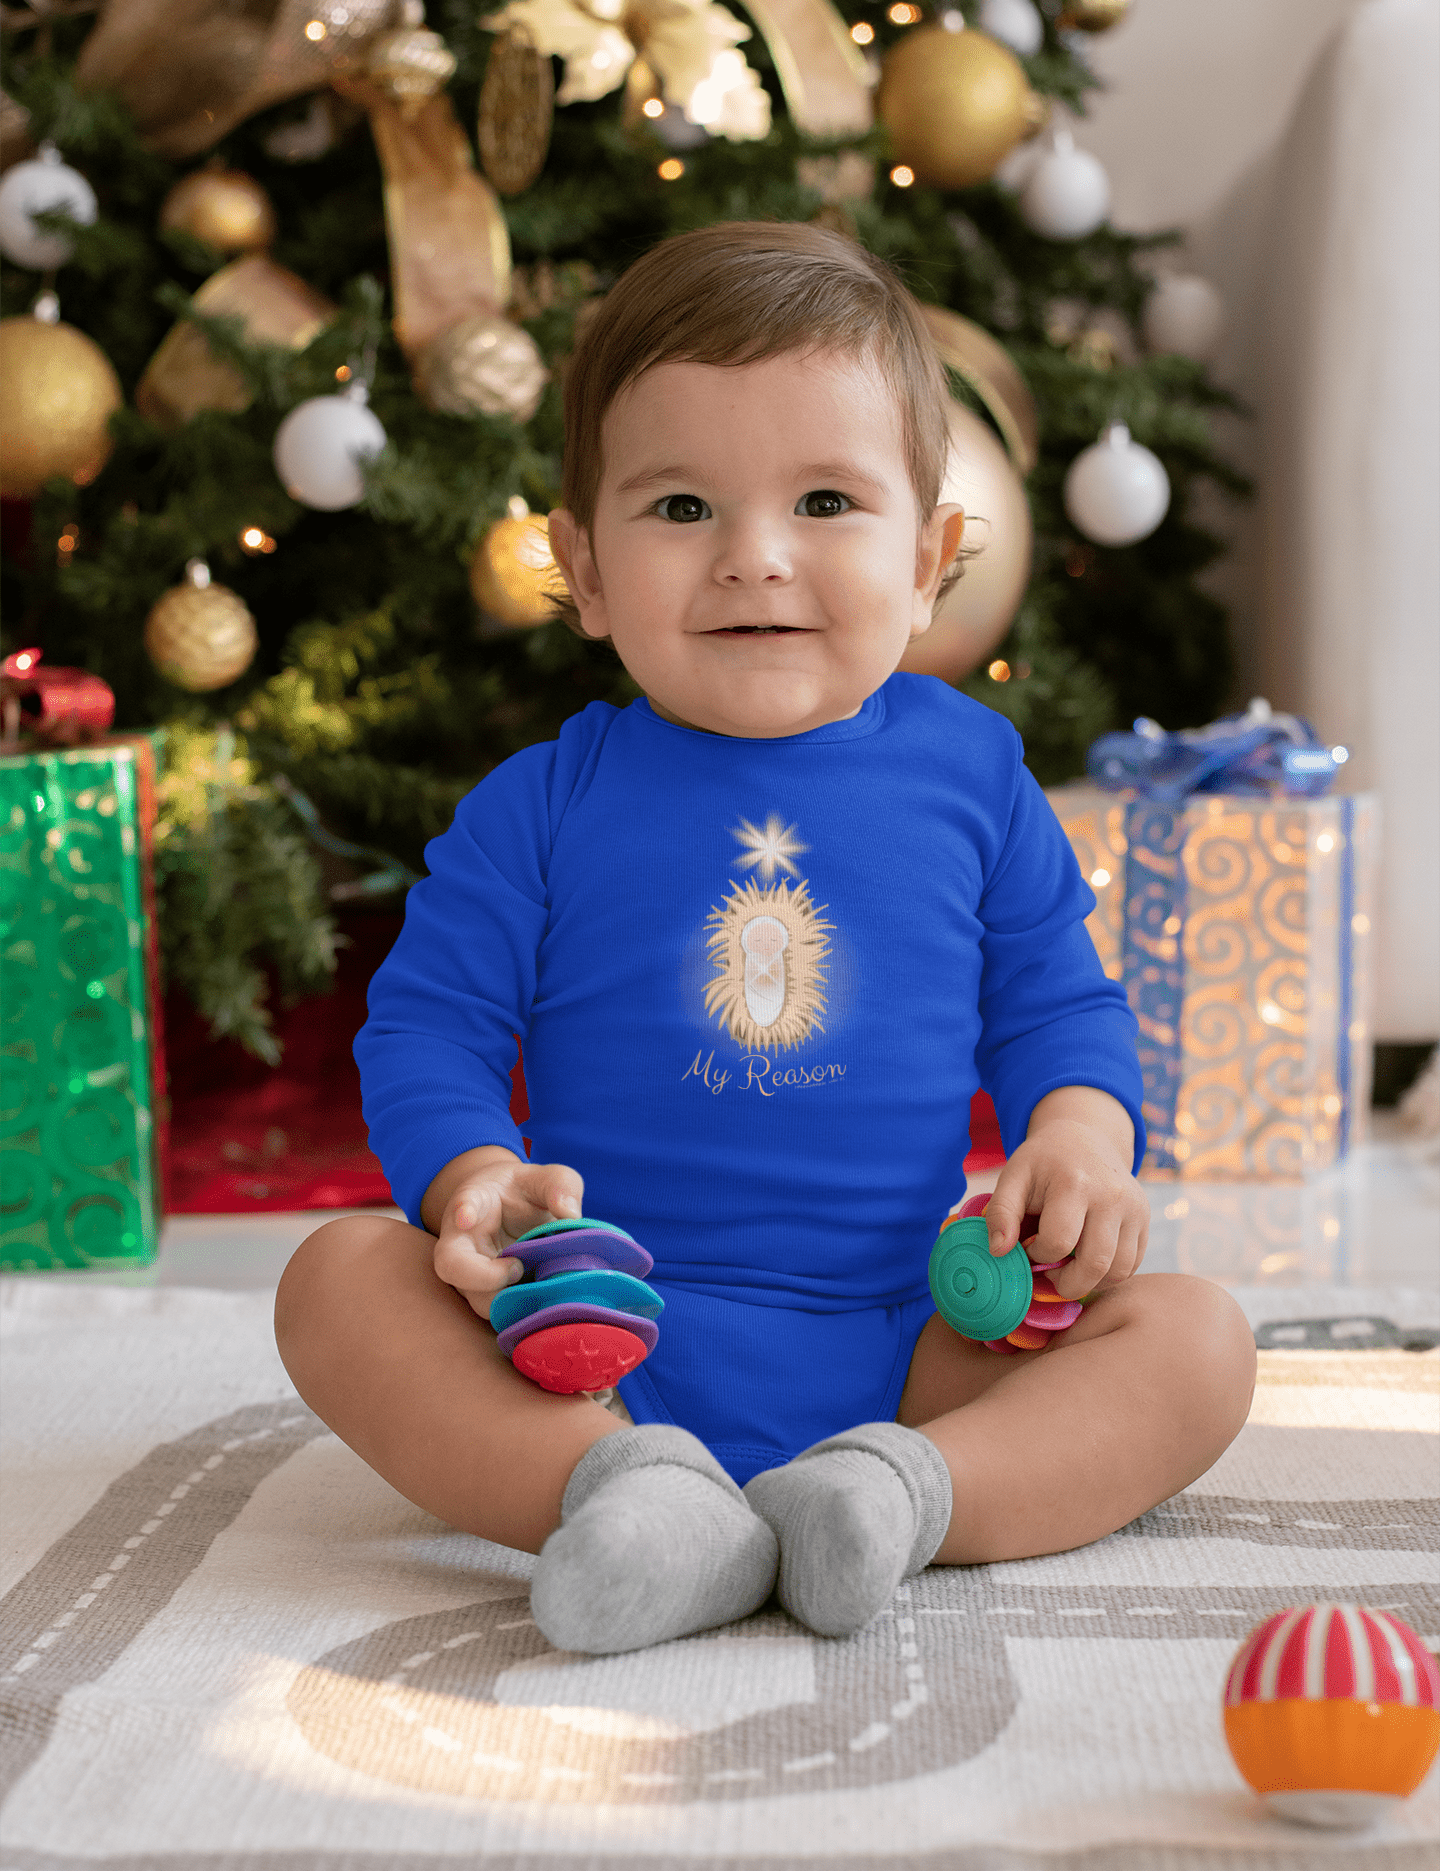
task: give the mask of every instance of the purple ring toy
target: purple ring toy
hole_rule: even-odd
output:
[[[658,1327],[653,1320],[607,1307],[581,1302],[565,1302],[531,1314],[496,1335],[499,1348],[508,1357],[512,1356],[515,1346],[533,1333],[551,1326],[569,1323],[598,1323],[615,1325],[630,1333],[644,1344],[647,1356],[658,1341]]]

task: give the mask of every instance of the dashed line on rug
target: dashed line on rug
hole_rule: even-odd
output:
[[[230,1439],[172,1489],[135,1534],[127,1537],[108,1565],[74,1601],[13,1663],[2,1680],[14,1681],[40,1663],[46,1652],[70,1629],[77,1617],[97,1601],[101,1593],[110,1587],[155,1533],[161,1530],[180,1502],[221,1467],[227,1456],[250,1444],[260,1442],[305,1420],[298,1415],[247,1436]]]

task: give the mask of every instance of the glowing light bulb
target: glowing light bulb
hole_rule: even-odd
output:
[[[336,380],[342,382],[348,382],[351,378],[353,374],[352,368],[347,364],[342,364],[336,368],[335,373]]]
[[[685,165],[679,158],[671,157],[662,162],[658,166],[657,173],[660,178],[668,182],[678,180],[684,173]]]
[[[665,112],[665,106],[662,100],[656,96],[646,100],[642,106],[643,115],[651,119],[657,119],[663,116]]]
[[[906,26],[914,23],[921,18],[921,8],[904,0],[897,0],[897,3],[890,6],[887,12],[888,19],[897,26]]]
[[[318,19],[311,19],[304,28],[305,37],[313,43],[317,43],[325,39],[328,30],[324,22]]]
[[[915,182],[915,173],[909,166],[901,164],[893,167],[889,173],[889,178],[892,184],[899,188],[907,188]]]
[[[1111,880],[1111,873],[1103,867],[1097,869],[1090,874],[1089,882],[1093,888],[1098,889],[1105,887]]]
[[[1011,671],[1008,663],[1002,659],[997,659],[988,666],[987,672],[991,680],[1002,683],[1010,679]]]
[[[861,21],[852,26],[850,30],[850,36],[855,43],[862,46],[869,45],[874,41],[875,33],[873,26],[867,22]]]

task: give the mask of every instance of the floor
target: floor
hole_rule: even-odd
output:
[[[1354,1288],[1357,1309],[1363,1309],[1362,1294],[1403,1289],[1407,1296],[1405,1324],[1440,1324],[1440,1159],[1401,1135],[1390,1113],[1377,1113],[1370,1140],[1338,1167],[1304,1184],[1147,1184],[1153,1212],[1147,1271],[1188,1271],[1244,1291],[1251,1317],[1300,1316],[1298,1288]],[[297,1244],[329,1215],[313,1211],[248,1215],[180,1215],[166,1222],[157,1263],[125,1272],[105,1269],[30,1277],[237,1289],[272,1288]],[[994,1174],[976,1179],[977,1188],[993,1186]]]

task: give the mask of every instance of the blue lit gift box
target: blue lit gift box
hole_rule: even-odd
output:
[[[1260,702],[1245,715],[1174,735],[1141,721],[1133,734],[1104,735],[1090,751],[1091,784],[1055,789],[1048,795],[1098,899],[1088,925],[1107,975],[1124,982],[1137,1018],[1149,1142],[1142,1175],[1155,1180],[1299,1180],[1329,1167],[1364,1137],[1371,1072],[1370,949],[1379,830],[1378,802],[1371,796],[1330,793],[1346,750],[1325,748],[1304,721],[1273,714]]]

